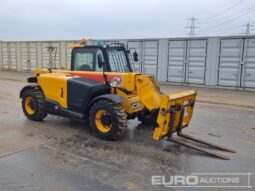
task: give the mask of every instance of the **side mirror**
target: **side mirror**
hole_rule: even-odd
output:
[[[98,67],[101,68],[102,68],[102,67],[104,64],[103,60],[102,55],[98,54],[97,59],[98,63]]]
[[[133,54],[133,58],[135,62],[138,62],[138,53],[135,51]]]

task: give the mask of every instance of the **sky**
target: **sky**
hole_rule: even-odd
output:
[[[195,20],[196,31],[195,29],[196,36],[210,36],[233,35],[244,34],[245,28],[245,23],[250,22],[255,26],[255,0],[0,0],[0,40],[74,40],[83,38],[96,39],[124,39],[147,38],[157,38],[180,37],[186,36],[190,29],[184,26],[190,26],[188,19],[194,17],[199,20]],[[252,25],[250,33],[255,32]]]

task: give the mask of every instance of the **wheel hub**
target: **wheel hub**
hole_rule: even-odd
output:
[[[95,118],[95,122],[98,129],[100,131],[104,133],[106,133],[110,131],[112,127],[111,117],[107,110],[102,109],[98,111],[97,112]]]
[[[36,106],[34,100],[32,99],[29,104],[31,109],[34,110],[35,110]]]
[[[106,114],[102,115],[101,120],[102,124],[106,126],[112,125],[111,124],[111,117],[108,115],[104,115]]]
[[[36,104],[34,100],[31,96],[27,96],[29,97],[26,97],[25,102],[25,108],[27,112],[29,115],[33,115],[35,112],[36,108]]]

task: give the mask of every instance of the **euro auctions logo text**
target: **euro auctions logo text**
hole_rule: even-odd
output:
[[[170,186],[187,185],[191,186],[198,185],[199,181],[198,177],[196,176],[182,176],[178,175],[180,176],[168,176],[170,177],[162,176],[152,176],[152,185],[163,185],[167,187]]]
[[[151,177],[151,181],[152,185],[160,185],[166,187],[244,187],[249,188],[253,187],[250,184],[250,179],[251,173],[193,173],[190,175],[176,175],[166,176],[156,175]]]

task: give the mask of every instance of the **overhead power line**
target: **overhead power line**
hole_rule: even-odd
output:
[[[238,26],[234,26],[226,28],[220,29],[222,30],[210,31],[211,32],[217,32],[215,33],[219,32],[222,32],[228,30],[236,29],[237,28],[241,29],[243,26],[244,25],[236,25]]]
[[[254,12],[255,8],[255,6],[251,6],[253,7],[247,8],[245,13],[239,14],[234,17],[233,17],[230,19],[228,19],[218,24],[214,25],[213,25],[202,30],[202,31],[210,29],[217,27],[218,27],[227,23],[231,22],[240,18],[246,15],[252,13],[250,12]]]
[[[228,19],[234,17],[238,14],[241,14],[246,12],[251,9],[255,7],[255,5],[248,7],[239,11],[235,12],[230,15],[225,16],[223,17],[224,19]],[[222,18],[221,19],[219,18],[215,19],[217,20],[212,20],[204,22],[200,22],[200,24],[204,24],[213,23],[220,21],[222,21]]]
[[[234,4],[229,7],[227,7],[227,8],[220,11],[204,19],[206,21],[207,21],[219,16],[220,15],[226,12],[227,11],[228,11],[236,7],[246,1],[247,0],[240,0],[240,1]]]
[[[253,32],[255,29],[255,27],[254,29],[252,24],[251,23],[253,22],[248,22],[247,24],[243,25],[238,25],[222,29],[223,30],[212,31],[206,32],[209,33],[214,33],[212,34],[226,32],[227,30],[231,30],[239,28],[241,32],[241,30],[244,32],[235,33],[237,34],[231,34],[234,35],[245,35],[247,36],[255,34]],[[242,28],[245,27],[245,29]]]

